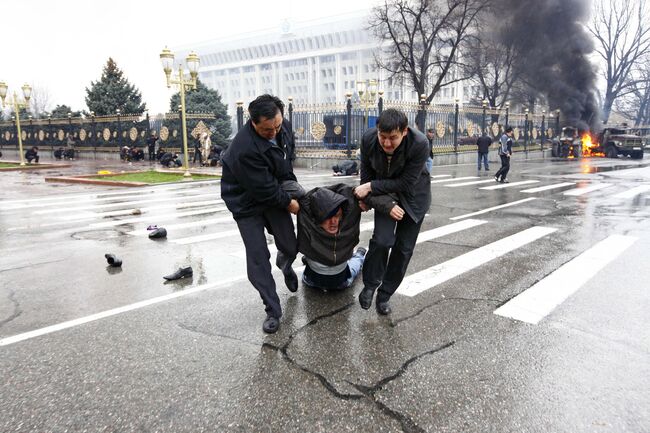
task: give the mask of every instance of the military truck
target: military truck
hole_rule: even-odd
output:
[[[562,128],[560,136],[555,138],[552,142],[552,147],[551,152],[553,157],[558,157],[565,158],[572,157],[577,158],[581,156],[582,145],[581,140],[578,134],[578,128],[567,126]]]
[[[620,155],[629,156],[634,159],[641,159],[644,155],[644,145],[642,137],[631,133],[628,129],[626,125],[614,127],[605,127],[597,136],[597,143],[603,153],[609,158],[616,158]]]

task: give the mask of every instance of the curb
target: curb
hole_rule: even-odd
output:
[[[45,169],[51,169],[66,168],[71,167],[71,164],[62,164],[40,163],[35,164],[26,164],[25,166],[11,167],[0,167],[0,171],[23,171]],[[4,160],[0,162],[14,164],[20,164],[20,161],[12,161]]]

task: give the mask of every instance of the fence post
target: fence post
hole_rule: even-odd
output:
[[[117,118],[118,126],[118,145],[120,151],[122,147],[121,119],[120,118],[121,111],[118,107],[118,109],[116,109]]]
[[[507,102],[505,104],[506,109],[505,118],[505,127],[506,129],[509,125],[509,110],[510,104],[511,103]]]
[[[51,151],[53,155],[54,149],[54,136],[52,132],[51,119],[51,114],[48,114],[48,132],[47,136],[51,146]]]
[[[479,135],[483,136],[486,132],[486,113],[488,101],[485,99],[483,99],[482,104],[482,121],[481,134]]]
[[[454,129],[453,138],[454,142],[453,144],[455,153],[458,153],[459,150],[458,145],[458,132],[459,110],[459,100],[457,97],[455,100],[454,122]]]
[[[236,109],[237,123],[237,127],[239,131],[243,126],[243,101],[237,101],[236,103],[237,107]]]
[[[542,156],[544,156],[544,144],[546,136],[545,121],[545,117],[546,111],[542,109],[541,134],[541,138],[540,151],[542,152]]]
[[[425,133],[426,115],[426,95],[421,93],[420,98],[420,103],[417,118],[417,124],[418,130],[422,132],[423,133]]]
[[[378,95],[379,95],[378,100],[378,115],[382,115],[381,114],[383,111],[383,96],[384,92],[383,90],[379,90]]]
[[[556,110],[556,133],[558,137],[560,134],[560,109]]]
[[[351,123],[352,103],[351,99],[352,95],[349,91],[346,95],[346,120],[345,124],[346,124],[345,128],[346,140],[347,154],[348,158],[351,158]]]
[[[293,97],[289,96],[288,99],[289,103],[288,106],[288,110],[289,122],[292,126],[293,129]]]
[[[527,155],[528,151],[529,129],[528,123],[529,119],[529,109],[525,109],[525,118],[524,143],[524,147],[526,155]]]
[[[95,117],[95,113],[96,112],[92,111],[90,113],[91,117],[92,133],[92,137],[94,150],[95,156],[96,158],[97,142],[96,132]]]

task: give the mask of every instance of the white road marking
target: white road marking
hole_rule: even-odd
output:
[[[562,183],[554,184],[530,189],[522,190],[519,192],[528,193],[535,193],[565,187],[575,185],[575,183],[573,182],[564,182]]]
[[[234,219],[230,216],[229,217],[211,218],[185,223],[172,224],[163,226],[169,231],[172,230],[203,226],[214,225],[225,223],[235,223]],[[144,226],[141,230],[134,230],[126,233],[135,236],[144,236],[148,235],[149,231],[148,232]]]
[[[486,180],[474,181],[460,183],[456,184],[447,184],[443,186],[448,187],[450,187],[451,188],[465,186],[480,184],[487,183],[494,183],[494,179],[490,179]]]
[[[434,178],[440,178],[451,177],[451,175],[447,174],[443,174],[439,175],[432,175],[429,177]]]
[[[529,201],[535,200],[538,198],[532,197],[530,198],[524,199],[489,208],[485,209],[475,212],[454,217],[450,218],[450,220],[456,220],[465,218],[486,213],[496,210],[508,207],[517,205]]]
[[[117,208],[140,204],[144,204],[160,202],[171,202],[175,200],[184,200],[211,197],[219,196],[219,193],[213,193],[190,195],[184,195],[175,197],[172,195],[165,195],[164,197],[156,196],[156,198],[146,199],[105,204],[97,205],[91,205],[75,207],[65,207],[35,211],[31,214],[37,215],[88,210],[104,209],[109,208]]]
[[[65,221],[73,221],[84,220],[117,216],[132,215],[135,208],[97,213],[89,212],[81,212],[75,215],[71,215],[59,217],[60,220]],[[208,200],[206,201],[202,201],[183,203],[172,203],[165,205],[138,208],[142,214],[148,213],[155,211],[169,209],[181,209],[195,207],[215,205],[223,203],[223,200]]]
[[[594,191],[602,189],[613,186],[612,184],[600,183],[602,184],[596,184],[585,187],[581,187],[569,190],[563,193],[563,195],[568,196],[578,196]]]
[[[464,180],[473,179],[477,179],[480,177],[474,176],[467,176],[465,177],[452,178],[448,179],[436,180],[430,181],[431,184],[433,184],[449,182]]]
[[[232,230],[215,233],[208,234],[204,235],[200,235],[176,239],[172,239],[171,242],[178,244],[183,245],[201,242],[212,240],[214,240],[237,235],[240,233],[238,229]]]
[[[405,278],[397,291],[400,294],[411,297],[430,289],[468,271],[543,237],[555,232],[556,228],[536,226],[494,242],[422,271],[412,274]]]
[[[539,183],[541,181],[537,180],[526,180],[528,181],[523,181],[508,183],[504,183],[487,187],[482,187],[479,189],[484,190],[494,190],[507,188],[517,186],[535,183]]]
[[[617,235],[612,235],[592,247],[565,264],[537,283],[494,311],[494,314],[533,324],[537,324],[557,307],[586,283],[603,268],[621,254],[638,239],[634,237]]]
[[[424,232],[420,232],[416,242],[417,244],[441,237],[446,235],[454,233],[471,228],[487,223],[488,221],[471,219],[466,220],[462,221],[435,228]]]
[[[167,221],[182,217],[200,215],[219,212],[227,210],[226,206],[221,206],[197,211],[193,211],[177,213],[173,213],[162,215],[150,215],[142,217],[133,218],[88,224],[87,228],[97,228],[110,227],[127,224],[137,223],[145,221],[148,223],[155,223],[157,224],[162,221]]]
[[[613,196],[613,198],[620,198],[625,199],[632,198],[638,195],[647,191],[650,191],[650,185],[645,184],[647,185],[641,185],[631,189],[630,190],[619,193]]]

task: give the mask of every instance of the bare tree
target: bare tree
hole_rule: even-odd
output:
[[[631,86],[631,91],[626,95],[621,97],[614,102],[615,109],[626,117],[633,120],[635,126],[646,125],[650,125],[650,66],[648,63],[650,60],[647,56],[645,60],[640,62],[640,66],[634,73],[635,77]]]
[[[399,79],[403,73],[418,95],[427,94],[426,103],[429,104],[442,87],[467,78],[460,73],[462,71],[459,52],[470,36],[470,30],[478,15],[486,6],[488,0],[385,0],[384,4],[374,8],[370,20],[370,28],[383,45],[382,55],[377,56],[376,60],[379,66]]]
[[[597,40],[596,50],[605,63],[603,74],[606,81],[606,87],[603,99],[603,121],[607,121],[615,100],[632,92],[638,81],[633,78],[633,72],[640,59],[650,52],[650,26],[647,21],[648,11],[646,0],[596,0],[594,13],[593,24],[589,30]]]
[[[30,101],[30,110],[35,118],[45,117],[51,106],[50,99],[50,94],[48,88],[38,85],[32,85],[32,93]]]

